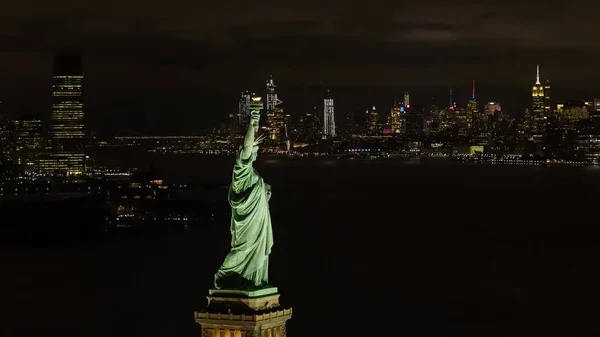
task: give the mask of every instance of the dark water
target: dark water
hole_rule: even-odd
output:
[[[333,160],[291,161],[265,156],[256,166],[273,188],[271,208],[275,239],[271,263],[271,279],[280,289],[282,302],[294,306],[294,316],[288,324],[289,336],[346,336],[350,335],[415,336],[514,336],[543,337],[592,336],[600,329],[598,317],[600,238],[597,210],[600,170],[580,168],[551,168],[455,164],[444,162],[341,162]],[[229,248],[228,224],[224,224],[184,231],[146,234],[79,248],[35,250],[4,249],[0,251],[1,336],[198,336],[201,328],[193,323],[193,309],[202,307],[214,273]],[[231,158],[193,157],[159,157],[154,163],[165,179],[226,181],[230,178]]]

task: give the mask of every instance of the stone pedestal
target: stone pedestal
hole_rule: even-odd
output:
[[[286,322],[292,317],[292,307],[282,307],[279,302],[279,294],[276,287],[253,291],[231,290],[221,290],[211,289],[207,297],[208,305],[206,309],[194,313],[195,322],[202,326],[202,337],[286,337]]]

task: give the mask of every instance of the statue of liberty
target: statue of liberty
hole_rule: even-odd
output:
[[[268,280],[268,260],[273,244],[273,236],[268,202],[271,195],[271,188],[255,170],[253,164],[257,157],[259,145],[264,138],[264,134],[255,139],[255,134],[258,130],[262,104],[259,97],[253,97],[251,107],[251,120],[242,145],[238,152],[233,170],[232,181],[228,194],[228,200],[232,210],[231,225],[231,249],[215,276],[214,285],[216,289],[239,289],[248,290],[269,287]]]

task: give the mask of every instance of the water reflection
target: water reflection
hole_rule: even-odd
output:
[[[280,159],[272,158],[268,158],[270,159],[265,159],[263,162],[266,164],[272,165],[276,164],[280,164],[282,161]]]
[[[525,329],[529,336],[572,336],[573,325],[586,330],[585,317],[590,317],[589,300],[597,291],[593,280],[585,284],[572,271],[597,270],[599,228],[588,221],[597,203],[596,192],[600,187],[597,168],[551,168],[511,165],[457,164],[446,161],[403,161],[337,160],[329,158],[299,160],[265,156],[259,162],[269,168],[260,172],[275,190],[271,209],[276,243],[272,261],[272,279],[281,290],[283,302],[294,306],[297,315],[290,322],[289,336],[373,335],[374,324],[347,324],[354,314],[369,322],[395,322],[394,330],[377,327],[383,334],[421,336],[510,336]],[[191,309],[203,304],[215,270],[230,245],[229,218],[213,225],[174,233],[132,237],[86,249],[0,254],[1,274],[9,292],[1,299],[8,309],[3,316],[5,335],[24,336],[57,335],[70,329],[92,332],[88,336],[132,336],[197,335],[200,329],[190,321]],[[145,163],[153,162],[166,181],[194,179],[204,182],[229,183],[234,158],[213,156],[144,156]],[[27,321],[33,307],[40,312],[36,326]],[[226,191],[217,190],[215,200],[226,200]],[[122,158],[138,167],[145,167],[131,157]]]

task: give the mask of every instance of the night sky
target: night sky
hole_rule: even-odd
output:
[[[428,104],[431,96],[438,105],[447,102],[447,88],[453,85],[459,105],[466,103],[472,78],[476,80],[482,101],[500,100],[505,108],[520,113],[529,102],[528,95],[535,76],[535,64],[540,63],[543,75],[551,78],[555,100],[593,99],[600,81],[598,47],[595,43],[600,24],[596,17],[600,4],[588,1],[551,2],[543,1],[454,1],[446,3],[427,1],[371,1],[367,2],[323,1],[252,2],[175,0],[166,2],[133,0],[45,1],[7,1],[0,5],[0,96],[7,116],[26,113],[49,114],[52,56],[59,51],[80,52],[84,58],[89,126],[102,133],[121,133],[123,128],[146,133],[189,133],[199,131],[225,121],[228,113],[236,109],[239,92],[246,88],[260,93],[269,74],[273,74],[286,110],[296,117],[314,105],[323,105],[320,94],[324,87],[333,88],[338,113],[375,104],[386,111],[392,99],[410,90],[414,102]]]

